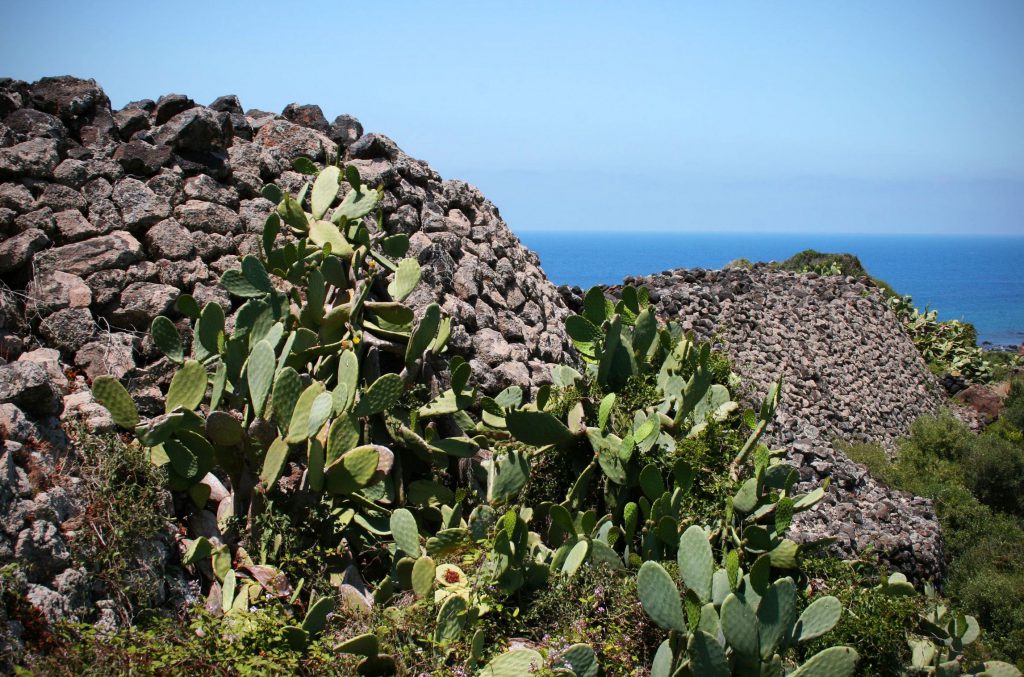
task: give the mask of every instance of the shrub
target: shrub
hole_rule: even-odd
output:
[[[986,433],[978,437],[964,464],[967,485],[975,496],[983,503],[997,510],[1018,515],[1024,515],[1024,445],[1012,442],[996,434]]]
[[[1012,381],[1009,394],[1004,403],[1004,407],[1002,411],[1001,418],[1019,431],[1024,431],[1024,377],[1018,377]]]
[[[865,677],[897,677],[902,674],[904,665],[909,664],[911,652],[905,636],[917,624],[917,616],[923,609],[923,600],[916,596],[895,596],[887,594],[878,587],[880,571],[874,561],[843,561],[831,556],[805,559],[804,572],[813,591],[837,596],[845,611],[836,627],[827,635],[807,646],[803,654],[808,657],[832,644],[843,644],[857,647],[861,657],[856,673]]]

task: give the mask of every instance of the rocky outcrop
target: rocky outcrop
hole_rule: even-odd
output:
[[[393,141],[379,134],[365,134],[355,118],[340,115],[331,125],[317,106],[290,104],[280,116],[255,110],[244,113],[236,97],[225,96],[204,107],[179,94],[133,103],[116,112],[96,82],[61,76],[32,83],[0,79],[0,96],[7,105],[0,126],[0,274],[29,323],[29,332],[0,328],[9,361],[39,341],[58,349],[65,363],[93,377],[107,372],[126,377],[142,398],[156,383],[151,366],[159,358],[143,334],[158,313],[179,321],[173,302],[182,293],[192,294],[201,304],[214,299],[230,306],[230,300],[217,284],[220,274],[238,264],[238,257],[258,250],[263,223],[274,206],[259,194],[266,182],[297,192],[308,178],[292,169],[292,162],[302,155],[319,162],[338,156],[358,168],[365,182],[384,187],[383,220],[375,227],[410,235],[412,253],[422,264],[424,283],[409,301],[420,307],[435,301],[454,319],[450,348],[470,360],[480,387],[489,394],[513,384],[528,388],[547,381],[550,365],[577,361],[561,326],[567,309],[539,267],[538,260],[509,230],[496,209],[477,189],[461,181],[443,180],[427,163],[407,156]]]
[[[783,393],[776,419],[769,431],[769,439],[787,448],[790,460],[800,469],[801,479],[809,485],[831,478],[832,490],[818,509],[800,514],[795,523],[803,539],[834,537],[836,550],[849,556],[870,546],[891,564],[920,579],[935,579],[943,567],[941,532],[930,501],[881,486],[863,467],[847,458],[833,443],[838,440],[878,442],[890,450],[918,416],[937,413],[947,404],[944,392],[896,318],[887,308],[878,289],[865,279],[780,271],[758,264],[751,269],[675,270],[641,278],[627,278],[624,283],[646,286],[662,317],[679,321],[686,330],[713,342],[730,356],[735,370],[759,390],[744,394],[751,404],[759,402],[770,382],[783,378]],[[574,308],[581,302],[580,290],[561,288],[565,299]],[[619,287],[607,290],[614,296]]]

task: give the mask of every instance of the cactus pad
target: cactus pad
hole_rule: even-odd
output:
[[[165,316],[157,316],[151,324],[150,331],[154,343],[160,351],[172,361],[180,364],[184,358],[183,348],[180,336],[173,322]]]
[[[261,417],[272,383],[276,366],[276,358],[273,347],[265,340],[260,340],[254,347],[247,363],[246,372],[249,395],[253,413],[257,417]]]
[[[92,391],[94,398],[110,412],[115,423],[121,427],[130,430],[134,429],[139,423],[139,418],[136,406],[129,393],[119,381],[108,375],[104,375],[96,378],[93,382]]]
[[[413,258],[408,258],[403,260],[399,263],[392,282],[388,286],[388,293],[395,301],[403,301],[410,295],[420,281],[421,269],[417,260]]]
[[[170,413],[180,406],[189,411],[196,409],[202,401],[206,391],[208,380],[206,369],[199,361],[189,359],[183,365],[173,376],[166,396],[165,407],[166,412]]]
[[[791,673],[791,677],[848,677],[853,674],[859,657],[856,651],[850,647],[836,646],[824,650],[816,654],[794,672]]]
[[[387,373],[376,380],[362,395],[354,411],[356,416],[366,416],[382,412],[393,406],[400,398],[404,391],[404,383],[401,377],[395,373]]]
[[[537,446],[542,446],[550,444],[560,444],[573,438],[572,432],[552,414],[540,411],[518,410],[509,410],[505,416],[506,424],[509,431],[517,440],[526,444]]]
[[[411,582],[412,588],[417,597],[424,598],[429,595],[433,587],[436,568],[434,560],[428,556],[423,556],[416,559],[412,569],[411,578]]]
[[[707,603],[711,599],[714,564],[711,546],[702,528],[695,525],[689,527],[679,539],[677,558],[680,576],[687,587],[695,592],[702,603]]]
[[[398,508],[391,513],[390,524],[393,537],[398,548],[407,554],[414,557],[419,555],[420,549],[420,543],[417,523],[411,512],[403,508]]]
[[[330,165],[324,168],[319,174],[314,182],[311,194],[311,208],[314,219],[322,219],[336,198],[340,187],[341,172],[337,166]]]
[[[489,662],[480,673],[480,677],[518,677],[532,673],[544,666],[544,658],[537,652],[530,649],[516,649],[499,655]]]
[[[644,610],[659,627],[666,630],[687,631],[687,623],[683,611],[679,592],[673,580],[660,564],[649,560],[641,566],[637,576],[637,592]]]

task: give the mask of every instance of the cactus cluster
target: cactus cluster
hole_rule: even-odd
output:
[[[770,581],[771,565],[769,555],[762,555],[745,574],[734,561],[716,569],[711,545],[703,528],[691,525],[680,538],[677,550],[680,576],[685,587],[683,595],[679,594],[676,583],[658,562],[646,561],[637,574],[637,590],[644,610],[658,626],[671,632],[656,654],[651,671],[652,677],[664,677],[686,674],[728,677],[733,674],[784,675],[784,656],[788,648],[828,632],[840,618],[841,608],[837,598],[825,595],[815,600],[798,616],[796,584],[789,576]],[[788,674],[810,677],[840,677],[854,674],[857,653],[850,647],[832,647],[817,654]]]
[[[802,546],[786,537],[794,515],[820,502],[828,485],[796,494],[797,471],[761,442],[780,402],[781,382],[771,385],[759,411],[741,412],[727,382],[715,382],[710,346],[655,318],[646,290],[625,287],[614,303],[597,288],[587,293],[582,313],[568,318],[567,330],[587,364],[583,373],[562,365],[529,402],[519,386],[482,398],[471,385],[471,366],[458,356],[443,360],[452,325],[435,303],[417,311],[405,304],[421,278],[406,235],[384,233],[377,208],[382,192],[364,184],[355,168],[295,162],[312,180],[294,198],[270,184],[263,195],[277,205],[264,226],[261,256],[246,256],[219,280],[235,301],[231,309],[182,296],[175,306],[188,322],[158,316],[150,327],[154,344],[177,369],[167,387],[164,414],[142,421],[127,389],[109,376],[95,379],[93,394],[166,472],[169,487],[190,497],[194,518],[182,562],[206,580],[207,610],[236,619],[254,604],[284,604],[292,620],[283,633],[297,651],[323,635],[337,600],[281,573],[283,533],[275,533],[270,512],[288,509],[296,522],[320,516],[317,546],[329,554],[327,576],[348,609],[407,602],[427,611],[434,622],[415,640],[447,661],[486,676],[521,675],[539,667],[582,677],[601,675],[597,652],[582,643],[548,654],[523,647],[496,654],[482,618],[526,592],[559,584],[592,566],[634,576],[645,613],[670,634],[653,660],[652,675],[851,675],[857,657],[853,649],[833,646],[791,671],[791,647],[831,630],[841,611],[834,597],[820,597],[797,616],[794,577],[771,577],[798,568]],[[701,525],[687,507],[697,470],[675,456],[679,442],[719,424],[745,430],[745,442],[728,452],[732,493],[714,521]],[[934,617],[914,654],[939,674],[977,630],[966,618]],[[547,454],[560,456],[575,474],[563,500],[524,504],[537,461]],[[399,666],[374,633],[337,642],[335,651],[360,656],[360,674],[392,674]],[[685,593],[658,562],[675,558]],[[653,395],[642,402],[630,394],[639,382]],[[886,583],[894,595],[910,585],[893,578]]]

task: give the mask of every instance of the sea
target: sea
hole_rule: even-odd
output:
[[[856,254],[871,275],[886,281],[901,294],[910,295],[918,308],[938,310],[940,320],[956,319],[971,322],[977,328],[979,344],[1003,347],[1024,344],[1024,236],[912,235],[858,235],[787,233],[677,233],[630,231],[525,231],[517,233],[523,243],[538,254],[544,271],[555,284],[577,285],[585,289],[595,284],[617,284],[627,275],[645,275],[678,268],[717,269],[740,257],[755,261],[781,261],[804,249]]]

